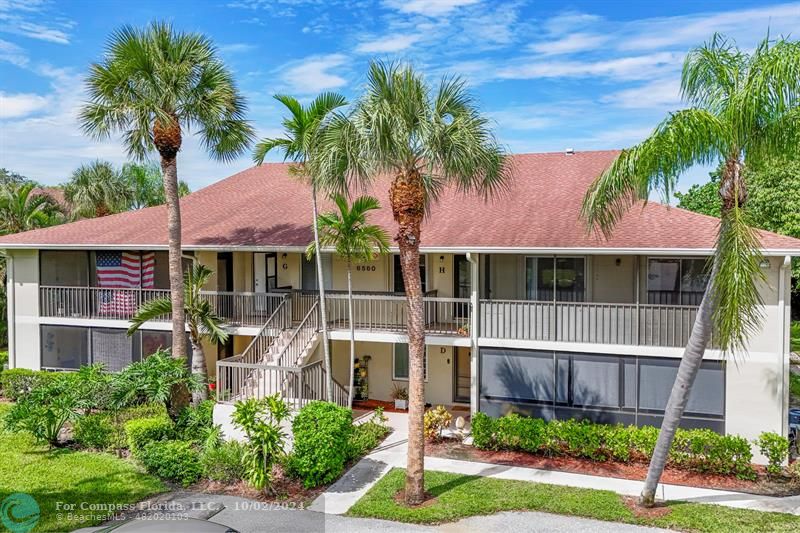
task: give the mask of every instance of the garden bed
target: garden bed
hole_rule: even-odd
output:
[[[439,442],[426,442],[426,456],[454,459],[509,466],[515,466],[633,480],[644,480],[647,474],[648,464],[643,462],[594,461],[586,459],[558,456],[550,457],[518,451],[501,451],[483,450],[465,444],[455,439],[444,439]],[[758,480],[750,481],[731,476],[698,473],[675,468],[667,467],[661,479],[663,483],[678,485],[743,492],[753,494],[777,496],[788,496],[800,494],[800,484],[788,481],[774,481],[767,479],[763,467],[757,466]]]

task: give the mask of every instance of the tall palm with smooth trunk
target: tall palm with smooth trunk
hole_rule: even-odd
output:
[[[196,264],[186,272],[183,283],[185,307],[186,324],[192,349],[192,356],[191,363],[192,373],[203,385],[207,383],[208,375],[205,355],[202,345],[202,340],[207,339],[214,343],[226,343],[229,334],[222,327],[224,321],[217,313],[210,301],[202,297],[201,292],[213,274],[209,268],[201,264]],[[155,320],[172,312],[172,303],[170,298],[159,298],[143,303],[131,321],[131,325],[128,330],[128,336],[132,334],[148,321]],[[207,399],[208,387],[204,386],[192,391],[192,398],[195,405],[201,401]]]
[[[305,107],[296,98],[286,95],[275,95],[274,98],[283,104],[291,115],[283,120],[284,136],[277,138],[266,138],[257,143],[253,156],[255,162],[260,165],[268,153],[277,149],[284,153],[284,159],[292,162],[290,173],[301,179],[309,182],[311,187],[314,245],[319,250],[319,238],[317,193],[319,176],[314,173],[310,164],[312,160],[318,132],[328,116],[336,109],[346,105],[347,101],[342,95],[335,93],[322,93]],[[333,383],[330,352],[328,336],[324,281],[321,254],[316,254],[317,285],[320,296],[319,304],[323,342],[324,365],[326,373],[326,393],[329,401],[333,400]]]
[[[465,193],[476,191],[486,196],[499,191],[509,182],[511,171],[503,150],[494,138],[488,120],[481,115],[476,104],[459,78],[444,77],[434,88],[409,66],[372,62],[369,67],[366,90],[349,115],[336,115],[323,130],[315,163],[323,186],[332,191],[343,192],[362,186],[380,174],[391,176],[389,196],[393,215],[398,227],[394,238],[398,245],[408,308],[407,325],[409,344],[409,432],[405,495],[407,504],[417,504],[424,500],[424,448],[423,427],[424,403],[424,354],[425,348],[424,307],[419,256],[423,218],[445,189],[451,187]]]
[[[64,187],[65,198],[71,207],[73,216],[83,218],[89,218],[100,217],[126,210],[133,196],[133,192],[117,170],[110,162],[97,160],[81,166],[74,171]]]
[[[746,348],[747,339],[759,326],[762,318],[757,283],[765,277],[760,268],[761,257],[758,234],[750,227],[746,206],[748,195],[742,169],[772,156],[797,153],[800,147],[800,44],[788,40],[762,41],[750,55],[719,35],[715,35],[709,42],[690,51],[684,62],[681,83],[682,96],[690,107],[669,115],[643,143],[623,151],[606,171],[593,183],[585,197],[583,214],[587,222],[610,236],[617,221],[637,202],[646,201],[652,192],[658,190],[668,198],[682,172],[696,164],[722,163],[719,191],[722,211],[710,278],[674,382],[640,502],[644,506],[654,505],[656,487],[663,472],[674,436],[688,401],[692,386],[713,332],[714,342],[726,353],[734,354]]]
[[[230,161],[245,152],[253,140],[253,129],[245,119],[246,104],[231,74],[219,58],[213,43],[202,34],[177,32],[170,24],[157,22],[141,29],[125,26],[111,34],[102,62],[91,65],[87,81],[90,100],[81,110],[80,119],[84,132],[97,139],[104,139],[116,133],[120,134],[129,155],[143,161],[150,152],[157,151],[160,157],[168,223],[170,293],[172,303],[173,357],[186,357],[185,336],[178,334],[184,329],[183,272],[181,254],[181,226],[177,156],[182,146],[184,133],[194,128],[204,150],[217,160]]]
[[[355,331],[352,286],[352,269],[353,263],[373,261],[378,255],[389,253],[389,236],[380,226],[367,223],[367,214],[371,211],[380,209],[380,203],[376,198],[369,196],[360,196],[349,206],[346,197],[337,194],[334,199],[338,212],[322,213],[318,218],[320,246],[333,248],[337,254],[346,261],[348,292],[348,312],[350,335],[350,372],[348,394],[348,405],[352,407],[353,399],[355,352]],[[309,260],[317,251],[316,243],[310,243],[307,250]]]

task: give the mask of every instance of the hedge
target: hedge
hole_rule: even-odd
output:
[[[197,482],[203,474],[203,468],[200,453],[191,442],[176,440],[161,440],[147,443],[137,456],[142,463],[149,472],[162,478],[179,483],[185,487]]]
[[[291,470],[302,479],[305,487],[310,488],[333,481],[341,474],[349,457],[348,446],[353,430],[351,410],[328,402],[314,401],[302,408],[293,420],[292,428],[294,440],[292,457],[290,463]]]
[[[644,427],[596,424],[587,421],[565,420],[555,420],[549,421],[512,414],[499,418],[493,418],[483,413],[476,413],[471,420],[473,443],[477,448],[495,450],[515,450],[554,456],[567,456],[602,461],[611,459],[624,462],[635,460],[647,460],[652,456],[659,430],[650,426]],[[736,476],[743,479],[755,479],[755,472],[751,464],[752,454],[750,444],[745,438],[733,435],[721,435],[707,429],[678,429],[669,456],[669,463],[674,466],[693,471]]]
[[[4,397],[12,401],[17,401],[25,395],[29,393],[36,388],[48,384],[57,379],[64,379],[70,373],[57,372],[39,371],[22,368],[7,369],[0,374],[0,390]]]
[[[144,448],[149,443],[173,438],[175,432],[174,423],[166,416],[156,416],[158,417],[142,418],[131,420],[124,424],[124,430],[127,437],[128,447],[133,455],[137,456]]]

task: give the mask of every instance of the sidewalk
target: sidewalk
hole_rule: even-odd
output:
[[[310,505],[311,510],[332,514],[344,514],[382,477],[393,467],[405,468],[407,444],[407,415],[400,413],[386,413],[393,432],[381,447],[366,456]],[[579,474],[430,457],[425,457],[425,468],[429,470],[550,484],[613,491],[625,496],[639,496],[643,486],[643,481],[603,477]],[[665,484],[659,484],[657,495],[661,499],[713,504],[764,511],[773,511],[800,515],[800,496],[784,497],[761,496],[736,492]]]

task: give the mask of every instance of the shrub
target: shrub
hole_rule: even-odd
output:
[[[0,373],[5,370],[5,368],[8,363],[9,356],[8,351],[0,351]]]
[[[332,481],[340,475],[348,458],[348,443],[353,430],[352,417],[350,409],[340,407],[332,403],[316,401],[310,403],[300,410],[293,422],[294,448],[290,469],[302,479],[305,488],[318,486]]]
[[[477,448],[490,449],[519,450],[534,453],[558,454],[595,460],[615,459],[620,461],[647,460],[652,456],[658,436],[659,429],[647,426],[643,427],[595,424],[586,421],[566,420],[553,420],[549,422],[540,419],[511,414],[495,419],[481,413],[476,413],[472,420],[473,443]],[[746,439],[733,435],[720,435],[708,429],[683,430],[678,429],[669,456],[670,464],[677,467],[703,472],[737,476],[743,479],[755,479],[755,472],[751,466],[752,456],[750,446]],[[786,453],[782,451],[781,459],[785,459]]]
[[[258,489],[263,489],[271,483],[271,474],[273,465],[283,454],[283,448],[286,435],[280,424],[289,417],[289,408],[280,398],[277,394],[261,399],[250,398],[236,403],[232,419],[235,426],[244,432],[247,438],[247,449],[245,455],[245,465],[246,478],[251,485]]]
[[[204,449],[201,455],[201,463],[206,477],[211,480],[230,483],[245,479],[246,473],[246,460],[247,446],[239,441],[233,441],[221,442]]]
[[[788,459],[789,451],[789,444],[788,439],[772,432],[763,432],[754,443],[759,447],[761,454],[765,456],[768,460],[767,471],[771,476],[778,476],[783,472],[782,464]]]
[[[169,411],[173,412],[171,401],[173,388],[184,387],[191,391],[198,390],[203,386],[196,378],[192,376],[185,360],[173,358],[167,351],[158,351],[145,359],[131,364],[114,376],[113,388],[113,402],[116,407],[123,407],[146,403],[159,403],[165,405]]]
[[[137,457],[149,472],[161,478],[180,483],[185,487],[197,481],[203,475],[200,453],[191,442],[175,440],[160,440],[147,443],[139,452]]]
[[[348,442],[346,462],[362,457],[375,448],[385,437],[390,430],[384,425],[374,420],[373,420],[354,426]]]
[[[48,384],[41,383],[22,396],[10,410],[5,418],[6,427],[13,431],[25,431],[30,433],[38,440],[47,443],[51,446],[58,445],[60,432],[67,422],[76,418],[84,406],[75,391],[66,379],[52,379]]]
[[[104,410],[112,407],[113,386],[112,383],[114,378],[113,374],[105,372],[102,364],[83,365],[77,372],[65,374],[65,378],[69,380],[74,393],[79,397],[83,405],[88,409],[97,409]]]
[[[36,389],[50,384],[54,381],[65,378],[69,374],[56,372],[37,371],[21,368],[16,368],[4,371],[0,375],[0,386],[3,396],[12,401],[18,401],[22,398]]]
[[[181,411],[175,423],[177,436],[182,440],[192,441],[201,444],[206,440],[213,425],[213,410],[215,402],[212,400],[206,400],[199,403],[196,407],[188,406]]]
[[[94,413],[78,418],[73,425],[73,438],[77,444],[86,448],[101,449],[107,449],[113,447],[115,433],[117,429],[114,424],[111,415],[107,413]]]
[[[787,467],[787,473],[792,480],[797,483],[800,483],[800,458],[791,463]]]
[[[499,419],[491,417],[481,412],[476,412],[471,419],[471,433],[474,446],[481,449],[497,449],[497,443],[495,439],[495,427]]]
[[[444,406],[440,405],[435,408],[424,413],[424,435],[427,440],[437,440],[441,439],[444,429],[448,428],[452,420],[452,415],[448,412]]]
[[[159,416],[158,417],[142,418],[131,420],[124,424],[124,430],[127,437],[127,444],[132,454],[136,455],[140,453],[146,445],[153,442],[171,439],[174,435],[174,424],[167,416]]]

